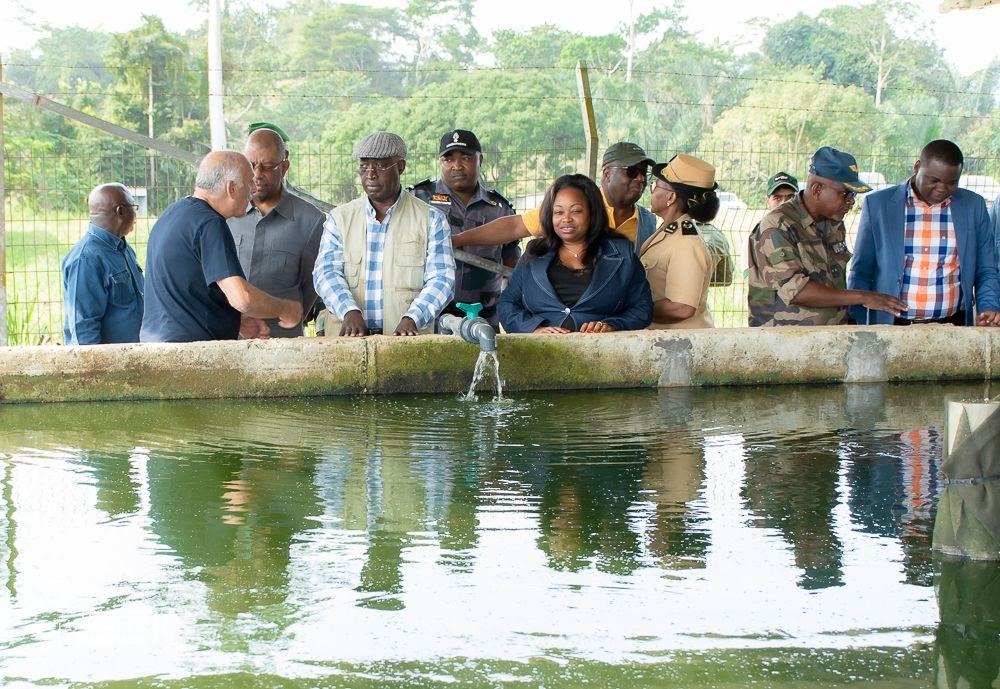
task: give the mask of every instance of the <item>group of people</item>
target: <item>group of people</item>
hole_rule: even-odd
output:
[[[316,315],[318,333],[345,336],[430,334],[442,312],[461,314],[460,305],[479,302],[482,317],[510,333],[598,333],[649,328],[712,328],[707,301],[710,286],[731,280],[733,259],[724,235],[711,224],[720,208],[714,166],[684,153],[658,164],[633,142],[616,142],[603,155],[599,184],[582,174],[562,175],[547,189],[540,207],[519,215],[500,193],[481,184],[482,147],[475,133],[457,128],[444,134],[439,144],[440,177],[403,188],[408,148],[400,136],[380,130],[365,137],[354,148],[363,195],[325,215],[286,187],[289,153],[285,132],[271,123],[254,124],[243,152],[219,151],[207,155],[199,167],[193,194],[167,207],[150,232],[145,276],[125,238],[134,224],[137,206],[126,186],[105,183],[91,191],[89,230],[63,260],[66,343],[169,342],[302,335],[305,320]],[[957,145],[940,139],[925,146],[907,182],[865,196],[853,261],[843,220],[859,193],[868,192],[852,155],[824,146],[813,155],[804,187],[785,171],[772,175],[767,184],[767,212],[748,240],[748,298],[751,326],[944,322],[959,325],[1000,325],[996,237],[982,197],[957,187],[964,162]],[[514,269],[507,286],[498,272],[454,261],[453,247]],[[649,209],[637,203],[651,182]],[[531,237],[521,257],[520,239]]]

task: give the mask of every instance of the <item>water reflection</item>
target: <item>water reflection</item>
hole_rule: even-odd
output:
[[[936,588],[941,618],[937,633],[937,644],[936,686],[942,689],[992,689],[1000,678],[1000,564],[993,562],[981,562],[941,556],[937,562],[940,572]]]
[[[154,674],[182,677],[254,670],[290,677],[312,677],[319,666],[450,658],[503,659],[512,663],[565,657],[601,663],[658,663],[664,654],[783,647],[916,649],[938,621],[929,586],[938,570],[929,555],[944,393],[979,388],[874,386],[801,389],[624,391],[526,395],[499,403],[464,403],[447,397],[154,403],[0,407],[0,576],[0,676],[98,681]],[[108,665],[95,661],[94,644],[105,656],[129,659]]]

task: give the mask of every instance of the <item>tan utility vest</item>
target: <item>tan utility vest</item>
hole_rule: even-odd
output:
[[[393,212],[385,239],[382,272],[383,310],[383,328],[386,334],[391,334],[413,301],[422,290],[430,219],[430,206],[403,190]],[[358,307],[364,310],[366,292],[365,288],[367,248],[366,196],[331,210],[341,236],[344,248],[344,273],[351,294]],[[332,312],[325,329],[328,334],[336,335],[342,323]],[[433,321],[419,330],[423,333],[433,332]]]

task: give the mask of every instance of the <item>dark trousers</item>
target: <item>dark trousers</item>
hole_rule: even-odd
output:
[[[921,320],[914,320],[897,317],[894,320],[894,325],[929,324],[931,323],[944,324],[950,324],[960,326],[965,325],[966,320],[964,311],[960,310],[951,316],[945,318]]]

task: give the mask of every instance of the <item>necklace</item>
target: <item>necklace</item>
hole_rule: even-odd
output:
[[[575,258],[579,259],[582,252],[577,252],[570,249],[567,245],[564,244],[560,247]]]

